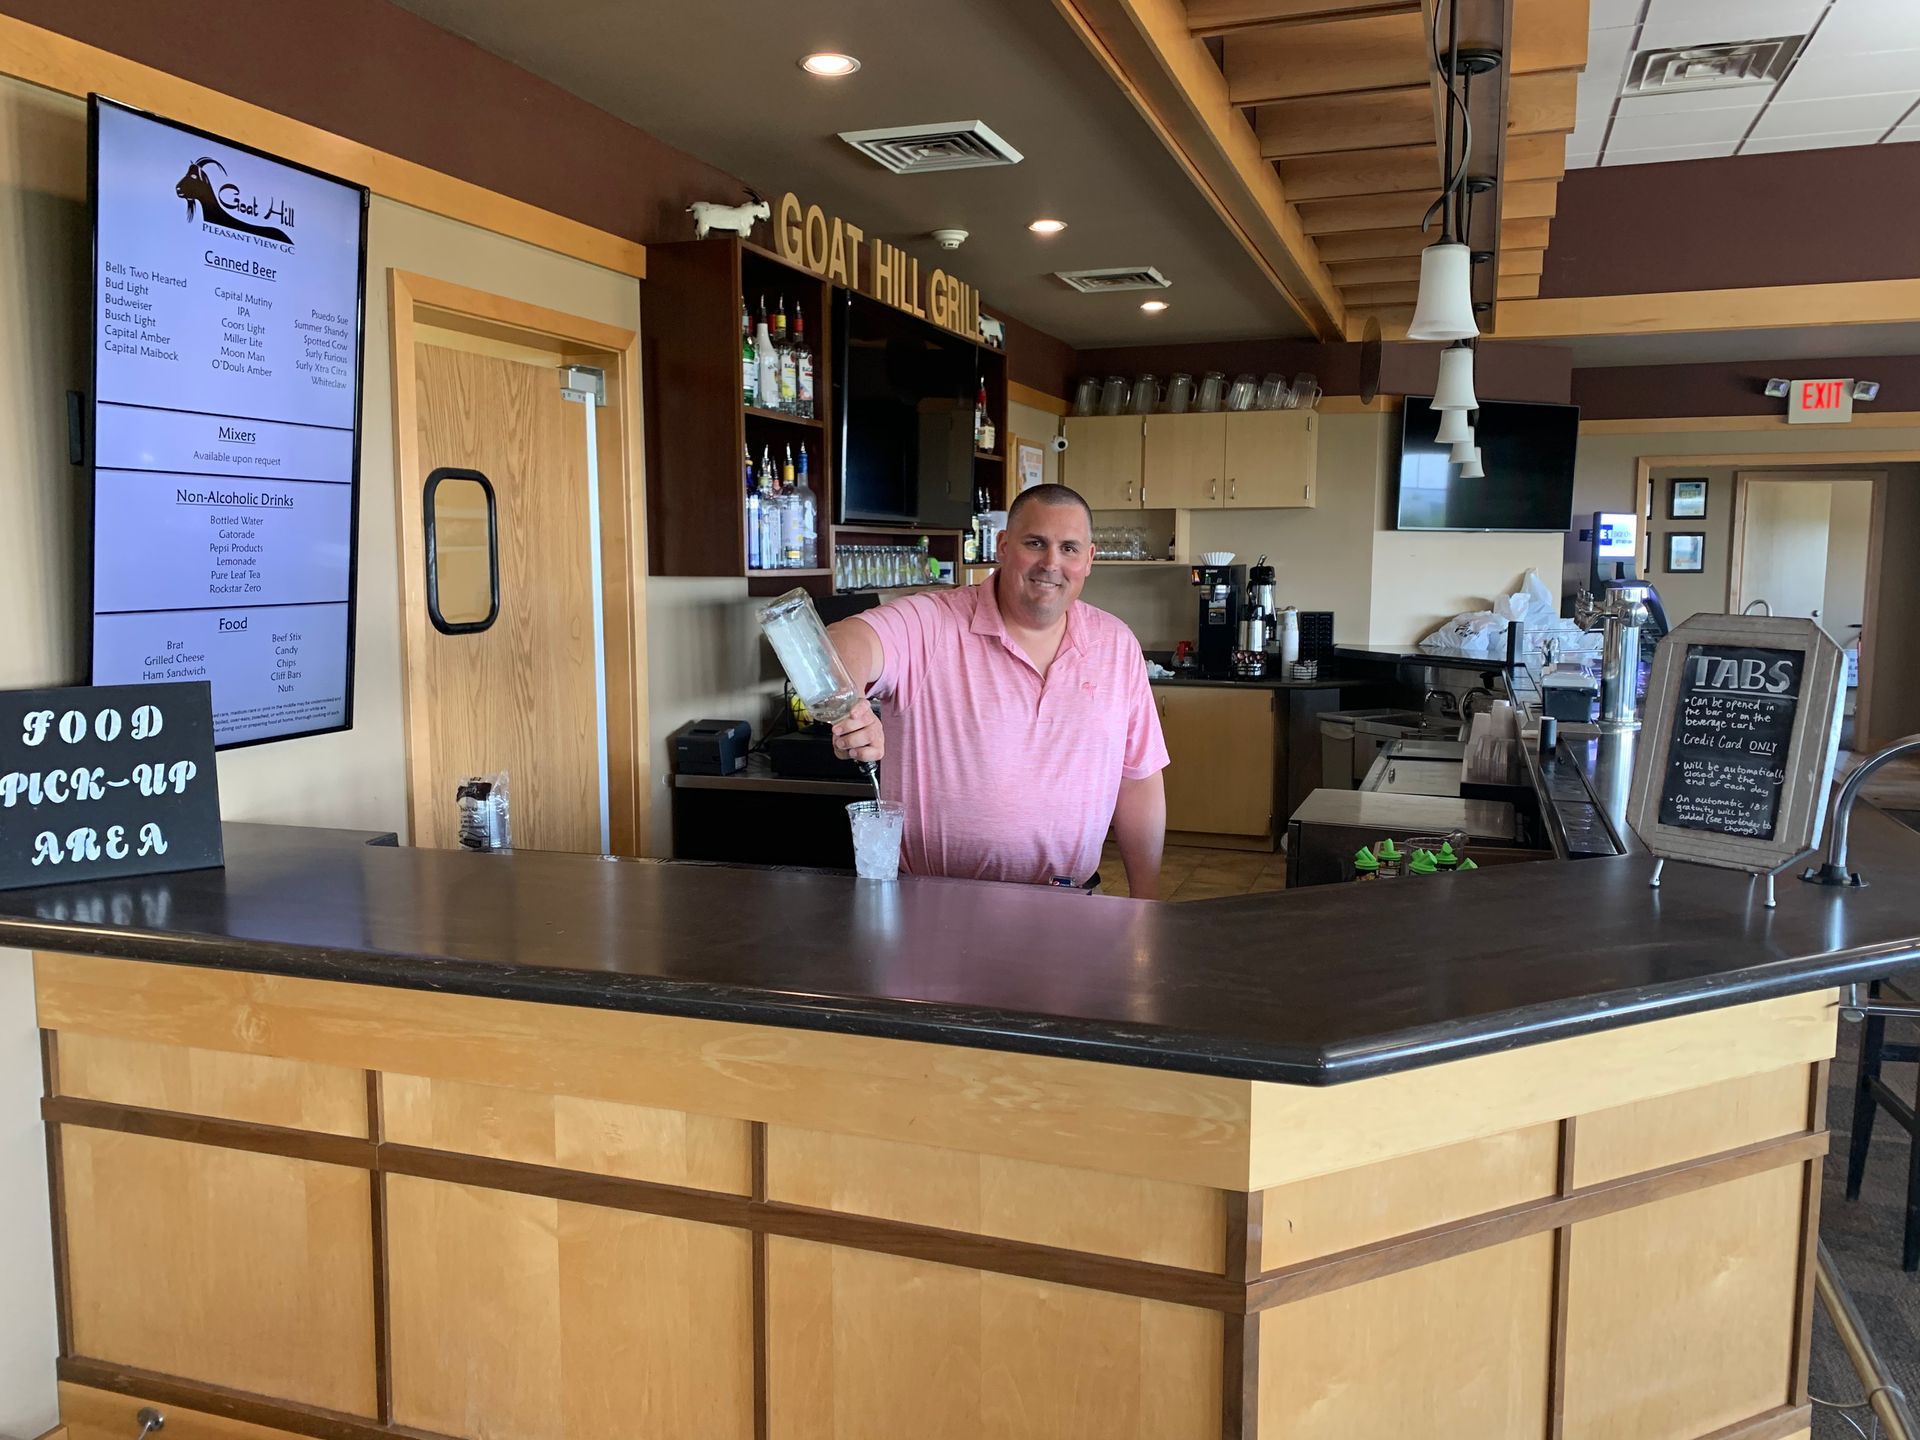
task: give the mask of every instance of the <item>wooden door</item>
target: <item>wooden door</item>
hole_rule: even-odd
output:
[[[1317,416],[1313,411],[1233,412],[1225,415],[1224,451],[1225,503],[1228,508],[1299,508],[1312,506],[1318,442]]]
[[[1148,417],[1145,424],[1144,483],[1149,507],[1178,509],[1219,508],[1224,504],[1225,413],[1161,415]]]
[[[422,342],[414,346],[419,471],[423,476],[447,466],[486,475],[495,493],[499,584],[499,615],[487,629],[450,635],[428,624],[414,630],[426,637],[408,663],[419,666],[424,714],[409,715],[415,754],[414,844],[449,848],[457,843],[456,787],[464,776],[508,771],[512,841],[519,848],[597,852],[601,850],[600,762],[586,432],[583,406],[563,399],[556,366],[503,353],[481,353]]]
[[[1062,427],[1069,446],[1063,456],[1062,482],[1077,490],[1094,510],[1139,508],[1142,470],[1142,422],[1137,416],[1114,417],[1069,417]]]
[[[1272,831],[1275,764],[1274,691],[1197,687],[1158,686],[1153,691],[1170,757],[1165,780],[1168,831],[1241,836],[1266,836]]]

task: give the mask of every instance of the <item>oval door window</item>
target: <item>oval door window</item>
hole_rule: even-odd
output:
[[[450,635],[478,633],[492,626],[499,612],[499,580],[496,497],[490,481],[480,472],[449,467],[435,469],[425,481],[424,498],[426,588],[429,617],[437,630]]]

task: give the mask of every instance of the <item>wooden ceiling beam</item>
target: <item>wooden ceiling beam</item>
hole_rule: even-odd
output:
[[[1422,190],[1433,194],[1441,182],[1438,145],[1431,144],[1307,156],[1279,162],[1279,174],[1291,198],[1299,201]],[[1508,138],[1502,175],[1509,182],[1558,180],[1564,176],[1565,138],[1557,134]]]
[[[1351,261],[1329,265],[1335,282],[1345,294],[1357,285],[1417,282],[1420,268],[1419,255],[1413,255]],[[1503,276],[1527,275],[1538,276],[1543,270],[1543,251],[1504,248],[1499,255],[1499,273]]]
[[[1437,239],[1437,232],[1422,232],[1416,223],[1408,226],[1323,234],[1316,242],[1323,259],[1331,266],[1357,261],[1410,256],[1416,257]],[[1546,249],[1551,222],[1543,218],[1509,219],[1503,223],[1500,234],[1502,250],[1537,251]]]
[[[1299,210],[1306,233],[1317,237],[1352,231],[1411,228],[1417,230],[1438,189],[1382,195],[1353,196],[1300,203]],[[1557,184],[1545,180],[1502,187],[1501,225],[1516,219],[1549,218],[1556,212]],[[1425,239],[1430,244],[1440,237],[1439,221]],[[1328,258],[1323,244],[1321,257]]]
[[[1330,21],[1254,31],[1230,37],[1224,44],[1223,65],[1232,104],[1253,105],[1290,98],[1424,85],[1432,69],[1424,19],[1416,12]]]
[[[1056,9],[1102,65],[1228,229],[1310,332],[1328,339],[1344,333],[1344,304],[1272,165],[1261,157],[1252,126],[1230,99],[1229,85],[1206,42],[1191,35],[1184,0],[1053,0]],[[1290,34],[1315,27],[1290,27]]]
[[[1212,36],[1260,26],[1300,24],[1329,19],[1418,11],[1420,0],[1188,0],[1188,18],[1193,35]]]
[[[1516,74],[1509,80],[1507,131],[1509,136],[1551,133],[1568,134],[1573,130],[1576,118],[1578,71],[1569,70],[1534,74]]]
[[[1415,303],[1418,297],[1418,284],[1416,280],[1342,286],[1342,294],[1350,308],[1368,309],[1382,306]],[[1535,298],[1538,294],[1541,279],[1539,275],[1508,275],[1497,278],[1498,298],[1503,299]]]
[[[1516,75],[1556,72],[1578,72],[1586,66],[1589,32],[1589,0],[1507,0],[1512,12],[1512,32],[1509,71]]]
[[[1254,121],[1263,156],[1275,159],[1435,143],[1431,101],[1426,85],[1389,90],[1280,100],[1257,108]],[[1575,120],[1577,74],[1570,72],[1511,77],[1508,100],[1508,136],[1571,132]]]

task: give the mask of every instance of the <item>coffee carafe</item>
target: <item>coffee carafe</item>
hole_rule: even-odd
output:
[[[1267,652],[1273,650],[1276,634],[1275,568],[1266,563],[1266,556],[1262,555],[1249,571],[1245,616],[1248,623],[1245,648]]]

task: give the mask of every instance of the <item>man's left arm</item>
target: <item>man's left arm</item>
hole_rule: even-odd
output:
[[[1158,899],[1165,836],[1166,806],[1163,772],[1157,770],[1141,779],[1122,779],[1113,820],[1116,841],[1127,876],[1129,895],[1137,899]]]

